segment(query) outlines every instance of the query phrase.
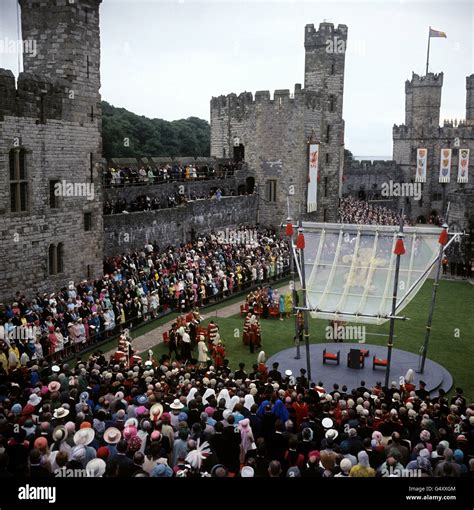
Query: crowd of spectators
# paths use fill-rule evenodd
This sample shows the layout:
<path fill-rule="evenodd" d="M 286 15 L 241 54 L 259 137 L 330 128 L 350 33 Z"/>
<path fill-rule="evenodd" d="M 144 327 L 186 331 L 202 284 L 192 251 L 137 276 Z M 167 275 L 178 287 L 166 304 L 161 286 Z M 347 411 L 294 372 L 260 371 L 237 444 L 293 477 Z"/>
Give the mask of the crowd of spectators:
<path fill-rule="evenodd" d="M 296 477 L 318 478 L 337 477 L 474 477 L 474 405 L 467 402 L 460 387 L 451 399 L 441 390 L 432 398 L 421 381 L 418 388 L 411 383 L 413 370 L 400 385 L 394 382 L 387 388 L 378 383 L 370 388 L 361 380 L 360 387 L 351 389 L 336 385 L 325 389 L 323 382 L 309 384 L 303 368 L 298 378 L 276 363 L 263 372 L 256 363 L 248 372 L 243 362 L 232 368 L 228 362 L 217 368 L 208 363 L 203 369 L 193 360 L 184 366 L 164 356 L 157 362 L 151 360 L 130 368 L 109 361 L 98 351 L 86 361 L 54 365 L 32 361 L 0 375 L 0 477 L 6 479 L 51 479 L 64 476 L 125 477 Z"/>
<path fill-rule="evenodd" d="M 289 253 L 286 241 L 278 239 L 274 232 L 241 227 L 231 242 L 213 233 L 177 247 L 159 247 L 150 243 L 143 250 L 105 259 L 103 276 L 97 280 L 76 282 L 70 281 L 68 285 L 57 292 L 46 294 L 38 293 L 33 299 L 17 293 L 14 303 L 0 305 L 0 369 L 8 372 L 21 364 L 22 360 L 60 359 L 73 351 L 77 352 L 118 332 L 157 317 L 168 309 L 184 312 L 228 296 L 237 291 L 280 278 L 289 266 Z"/>
<path fill-rule="evenodd" d="M 370 204 L 362 200 L 358 200 L 352 197 L 346 197 L 341 199 L 338 211 L 339 223 L 357 224 L 378 225 L 400 225 L 401 215 L 386 207 Z M 405 225 L 409 225 L 410 223 L 406 214 L 404 218 Z"/>
<path fill-rule="evenodd" d="M 141 195 L 130 201 L 120 198 L 114 201 L 108 199 L 104 204 L 103 209 L 105 215 L 126 213 L 141 211 L 149 211 L 177 207 L 196 200 L 219 200 L 225 196 L 233 196 L 235 192 L 225 189 L 218 188 L 207 193 L 199 194 L 193 191 L 187 194 L 176 192 L 171 194 L 166 197 L 152 197 L 145 195 Z"/>
<path fill-rule="evenodd" d="M 221 179 L 234 176 L 236 165 L 232 163 L 221 164 L 214 166 L 210 165 L 182 164 L 177 162 L 172 164 L 163 164 L 156 166 L 125 166 L 116 168 L 109 166 L 104 175 L 104 184 L 107 186 L 121 186 L 133 184 L 138 185 L 152 184 L 178 181 L 182 182 L 216 178 Z"/>

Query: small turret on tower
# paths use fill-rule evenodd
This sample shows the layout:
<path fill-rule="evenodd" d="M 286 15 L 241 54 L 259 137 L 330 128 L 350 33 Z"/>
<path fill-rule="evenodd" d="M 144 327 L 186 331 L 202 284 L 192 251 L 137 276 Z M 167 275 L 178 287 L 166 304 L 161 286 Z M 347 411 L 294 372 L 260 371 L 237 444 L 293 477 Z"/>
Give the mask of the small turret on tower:
<path fill-rule="evenodd" d="M 405 116 L 405 124 L 410 127 L 418 128 L 425 127 L 438 127 L 440 118 L 441 95 L 443 82 L 443 73 L 435 74 L 430 72 L 425 76 L 420 76 L 414 73 L 411 80 L 407 80 L 405 84 L 406 101 Z"/>

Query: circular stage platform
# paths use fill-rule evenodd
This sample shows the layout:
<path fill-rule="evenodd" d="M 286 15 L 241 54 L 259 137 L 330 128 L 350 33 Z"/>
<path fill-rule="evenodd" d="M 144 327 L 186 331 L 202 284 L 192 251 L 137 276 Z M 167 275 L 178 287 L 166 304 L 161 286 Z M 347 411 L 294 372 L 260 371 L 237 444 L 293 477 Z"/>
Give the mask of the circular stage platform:
<path fill-rule="evenodd" d="M 384 383 L 385 377 L 385 368 L 379 367 L 373 368 L 373 356 L 380 358 L 386 358 L 387 352 L 387 346 L 353 343 L 322 343 L 310 345 L 311 369 L 313 382 L 322 381 L 327 390 L 332 388 L 333 384 L 346 385 L 349 389 L 358 388 L 363 379 L 368 387 L 375 385 L 377 381 Z M 447 391 L 451 388 L 453 381 L 451 374 L 441 365 L 427 358 L 425 364 L 424 374 L 416 373 L 419 363 L 419 355 L 398 349 L 393 349 L 392 354 L 390 374 L 390 382 L 395 381 L 398 385 L 400 376 L 404 376 L 411 367 L 415 372 L 415 383 L 418 388 L 419 379 L 425 381 L 427 390 L 436 394 L 438 389 L 442 388 Z M 301 368 L 306 368 L 306 345 L 300 345 L 301 356 L 299 360 L 294 359 L 296 354 L 296 346 L 279 352 L 267 360 L 267 366 L 271 367 L 273 362 L 278 362 L 280 372 L 290 369 L 298 377 Z M 347 355 L 350 349 L 369 349 L 369 355 L 365 359 L 365 367 L 361 369 L 356 369 L 347 367 Z M 325 348 L 327 352 L 336 353 L 340 351 L 340 364 L 336 365 L 335 361 L 330 361 L 323 365 L 323 352 Z"/>

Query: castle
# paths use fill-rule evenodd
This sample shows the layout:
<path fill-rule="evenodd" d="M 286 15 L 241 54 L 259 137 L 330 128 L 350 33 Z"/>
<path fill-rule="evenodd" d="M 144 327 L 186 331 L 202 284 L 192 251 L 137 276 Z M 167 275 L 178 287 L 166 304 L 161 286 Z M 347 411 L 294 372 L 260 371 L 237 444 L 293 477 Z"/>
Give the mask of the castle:
<path fill-rule="evenodd" d="M 450 201 L 450 227 L 460 230 L 474 228 L 474 189 L 471 183 L 457 183 L 457 172 L 460 150 L 469 149 L 471 154 L 471 177 L 474 146 L 474 74 L 466 78 L 466 119 L 458 122 L 445 122 L 443 127 L 439 126 L 443 74 L 414 75 L 405 85 L 406 100 L 404 125 L 393 127 L 393 159 L 389 161 L 355 161 L 344 156 L 344 122 L 342 117 L 345 49 L 347 42 L 347 26 L 339 25 L 336 29 L 331 23 L 321 23 L 317 31 L 312 24 L 305 27 L 305 86 L 296 85 L 293 97 L 288 90 L 276 90 L 272 100 L 268 91 L 256 92 L 255 98 L 248 92 L 211 98 L 211 155 L 218 157 L 232 156 L 248 163 L 249 175 L 259 190 L 259 219 L 261 223 L 275 226 L 284 221 L 289 206 L 291 216 L 324 221 L 336 221 L 338 198 L 349 195 L 399 209 L 404 208 L 407 215 L 415 221 L 426 223 L 431 215 L 443 215 Z M 420 184 L 420 197 L 384 196 L 381 188 L 391 181 L 397 183 L 414 183 L 417 164 L 417 149 L 427 149 L 427 181 Z M 318 207 L 316 213 L 307 214 L 306 204 L 308 172 L 308 144 L 311 139 L 319 144 Z M 442 149 L 451 149 L 451 180 L 446 183 L 439 182 L 438 176 Z"/>
<path fill-rule="evenodd" d="M 393 161 L 358 162 L 345 158 L 343 108 L 344 69 L 348 27 L 322 22 L 317 30 L 312 24 L 305 27 L 305 64 L 304 87 L 296 83 L 293 94 L 288 90 L 263 91 L 211 98 L 211 164 L 238 163 L 237 170 L 225 180 L 173 182 L 116 188 L 103 185 L 104 161 L 101 156 L 100 55 L 99 11 L 101 0 L 20 0 L 23 39 L 37 41 L 36 55 L 24 53 L 24 70 L 16 81 L 11 71 L 0 70 L 0 302 L 13 299 L 16 292 L 31 294 L 56 290 L 73 281 L 98 277 L 103 272 L 103 257 L 136 250 L 153 240 L 164 246 L 192 240 L 197 233 L 249 224 L 278 227 L 288 217 L 335 222 L 340 197 L 350 194 L 379 202 L 381 185 L 388 179 L 400 182 L 413 182 L 417 166 L 417 148 L 427 149 L 428 172 L 419 202 L 391 197 L 380 201 L 396 207 L 404 205 L 411 218 L 427 218 L 433 210 L 442 213 L 448 200 L 452 203 L 450 223 L 458 228 L 474 227 L 474 191 L 471 183 L 456 183 L 458 152 L 462 149 L 474 150 L 474 74 L 467 79 L 466 121 L 438 126 L 443 75 L 414 76 L 406 85 L 406 124 L 393 127 Z M 103 215 L 103 205 L 108 201 L 145 195 L 162 200 L 169 194 L 204 195 L 219 187 L 230 191 L 220 200 L 194 200 L 174 209 L 146 210 L 124 214 Z M 307 200 L 311 147 L 318 146 L 317 185 L 314 189 L 317 207 L 308 213 Z M 441 149 L 452 148 L 452 173 L 450 183 L 441 184 L 437 181 Z M 145 158 L 141 160 L 113 161 L 113 166 L 159 166 L 164 158 Z"/>
<path fill-rule="evenodd" d="M 277 225 L 287 219 L 289 209 L 293 218 L 307 216 L 308 158 L 308 146 L 310 142 L 319 144 L 319 170 L 317 192 L 317 209 L 308 216 L 319 221 L 337 221 L 337 206 L 340 195 L 344 155 L 344 122 L 342 117 L 345 55 L 345 47 L 347 40 L 347 26 L 339 25 L 336 29 L 332 23 L 321 23 L 317 31 L 313 25 L 305 26 L 305 63 L 304 88 L 296 84 L 292 95 L 289 90 L 275 90 L 272 99 L 269 91 L 258 91 L 254 96 L 248 92 L 212 98 L 210 107 L 211 129 L 211 157 L 233 157 L 236 161 L 243 160 L 248 164 L 248 178 L 257 187 L 259 199 L 259 222 L 265 225 Z"/>

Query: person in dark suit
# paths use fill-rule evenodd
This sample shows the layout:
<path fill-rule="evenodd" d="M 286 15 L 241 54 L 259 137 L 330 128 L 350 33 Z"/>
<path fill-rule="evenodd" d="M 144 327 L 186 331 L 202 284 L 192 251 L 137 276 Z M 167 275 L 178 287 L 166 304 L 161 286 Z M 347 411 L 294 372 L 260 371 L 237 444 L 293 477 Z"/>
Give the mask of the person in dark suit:
<path fill-rule="evenodd" d="M 274 431 L 271 435 L 268 440 L 268 445 L 269 458 L 272 460 L 276 460 L 283 464 L 284 460 L 285 453 L 288 448 L 288 438 L 284 434 L 284 423 L 280 420 L 275 421 L 275 427 Z"/>
<path fill-rule="evenodd" d="M 128 448 L 126 440 L 121 440 L 117 445 L 117 453 L 109 462 L 107 468 L 108 472 L 120 478 L 131 477 L 133 473 L 134 469 L 134 465 L 133 460 L 126 455 L 127 450 Z"/>
<path fill-rule="evenodd" d="M 222 462 L 231 472 L 238 473 L 240 470 L 240 451 L 241 435 L 239 430 L 234 427 L 234 418 L 232 415 L 227 418 L 228 426 L 225 426 L 222 434 L 225 445 Z"/>
<path fill-rule="evenodd" d="M 272 379 L 274 381 L 280 384 L 282 380 L 282 376 L 281 372 L 278 371 L 279 364 L 280 363 L 276 362 L 272 364 L 272 370 L 268 372 L 268 377 Z"/>

